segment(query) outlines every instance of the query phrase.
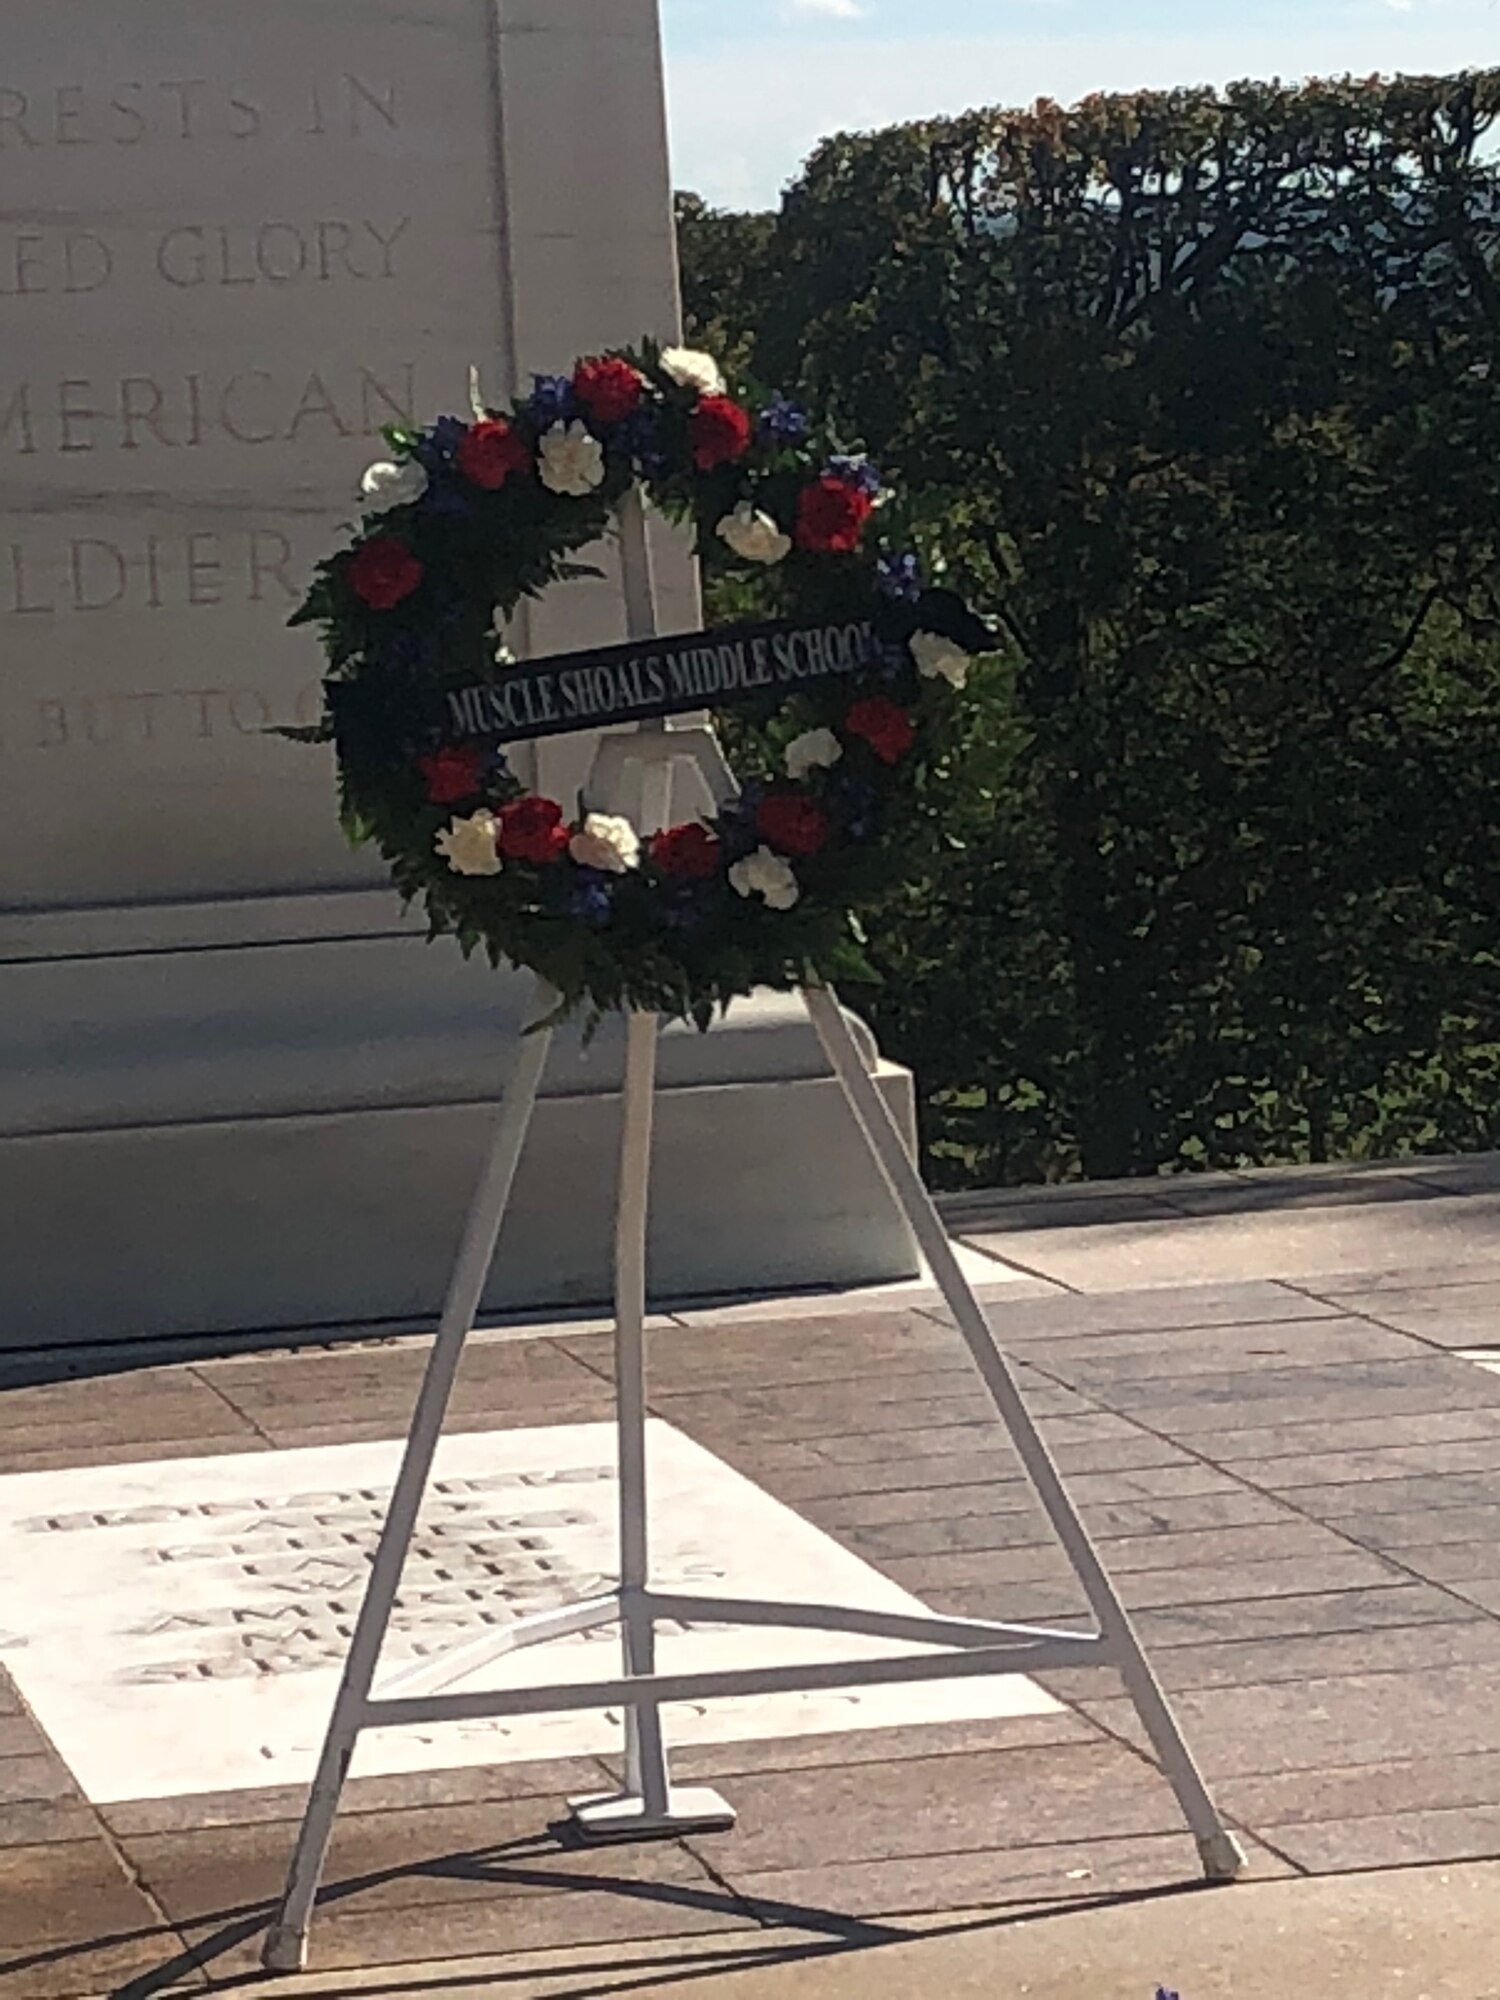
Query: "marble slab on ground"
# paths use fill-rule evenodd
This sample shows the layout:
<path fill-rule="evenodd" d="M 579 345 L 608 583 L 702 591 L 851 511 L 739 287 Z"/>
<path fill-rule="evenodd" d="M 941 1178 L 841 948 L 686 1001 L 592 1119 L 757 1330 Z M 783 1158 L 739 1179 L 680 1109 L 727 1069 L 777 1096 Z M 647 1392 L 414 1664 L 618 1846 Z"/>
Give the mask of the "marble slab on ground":
<path fill-rule="evenodd" d="M 0 1657 L 94 1803 L 307 1781 L 311 1775 L 401 1448 L 385 1442 L 13 1476 L 0 1481 L 0 1597 L 8 1607 Z M 398 1604 L 381 1680 L 504 1630 L 525 1615 L 593 1597 L 613 1586 L 617 1496 L 612 1425 L 590 1424 L 450 1436 L 443 1443 Z M 650 1439 L 658 1587 L 685 1593 L 773 1598 L 915 1613 L 918 1601 L 676 1429 L 655 1421 Z M 1030 1683 L 1013 1676 L 922 1686 L 752 1698 L 668 1710 L 673 1738 L 687 1742 L 1043 1712 L 1054 1704 Z M 360 1742 L 357 1775 L 605 1753 L 618 1746 L 619 1718 L 587 1712 L 373 1732 Z M 866 1638 L 696 1624 L 662 1630 L 662 1671 L 867 1657 L 892 1650 Z M 616 1632 L 570 1638 L 453 1680 L 453 1691 L 608 1678 L 617 1671 Z"/>

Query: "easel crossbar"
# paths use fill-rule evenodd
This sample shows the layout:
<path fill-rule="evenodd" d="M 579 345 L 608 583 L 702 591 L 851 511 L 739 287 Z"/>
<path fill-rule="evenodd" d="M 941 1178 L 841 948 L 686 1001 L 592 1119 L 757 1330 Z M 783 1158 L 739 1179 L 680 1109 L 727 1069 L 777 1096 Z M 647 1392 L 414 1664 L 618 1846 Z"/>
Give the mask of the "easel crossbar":
<path fill-rule="evenodd" d="M 1017 1673 L 1100 1664 L 1101 1640 L 1086 1638 L 1040 1644 L 979 1645 L 944 1656 L 909 1656 L 865 1661 L 853 1660 L 786 1666 L 644 1675 L 585 1683 L 565 1683 L 525 1689 L 369 1700 L 360 1711 L 361 1727 L 387 1727 L 608 1708 L 795 1692 L 805 1692 Z"/>

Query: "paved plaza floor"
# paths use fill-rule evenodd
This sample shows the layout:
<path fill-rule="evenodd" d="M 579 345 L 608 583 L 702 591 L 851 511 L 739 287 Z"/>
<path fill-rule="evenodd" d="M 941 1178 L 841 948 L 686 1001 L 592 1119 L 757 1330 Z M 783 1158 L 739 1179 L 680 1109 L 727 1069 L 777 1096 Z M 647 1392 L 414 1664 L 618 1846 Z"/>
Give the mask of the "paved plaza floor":
<path fill-rule="evenodd" d="M 908 1690 L 897 1706 L 780 1701 L 721 1720 L 680 1716 L 678 1774 L 717 1785 L 740 1814 L 733 1833 L 584 1852 L 555 1830 L 565 1799 L 614 1781 L 613 1732 L 418 1743 L 375 1760 L 351 1782 L 314 1935 L 314 1976 L 279 1991 L 452 1999 L 492 1994 L 992 1995 L 1091 2000 L 1318 1994 L 1320 2000 L 1487 2000 L 1500 1984 L 1500 1482 L 1500 1264 L 1500 1161 L 1286 1174 L 955 1202 L 953 1230 L 987 1258 L 986 1304 L 1252 1866 L 1242 1886 L 1200 1889 L 1194 1850 L 1113 1675 L 1098 1669 L 988 1685 L 956 1712 Z M 5 2000 L 204 1991 L 259 1983 L 258 1946 L 294 1842 L 308 1737 L 378 1512 L 389 1443 L 404 1434 L 425 1353 L 418 1337 L 256 1351 L 0 1362 L 0 1763 L 0 1995 Z M 938 1301 L 918 1286 L 897 1294 L 706 1305 L 661 1315 L 652 1339 L 653 1416 L 698 1526 L 665 1560 L 720 1575 L 772 1557 L 954 1614 L 1071 1623 L 1082 1603 Z M 590 1582 L 602 1425 L 612 1413 L 608 1330 L 587 1325 L 487 1330 L 470 1344 L 455 1403 L 452 1470 L 426 1518 L 403 1643 L 415 1659 L 484 1619 L 487 1588 L 515 1595 Z"/>

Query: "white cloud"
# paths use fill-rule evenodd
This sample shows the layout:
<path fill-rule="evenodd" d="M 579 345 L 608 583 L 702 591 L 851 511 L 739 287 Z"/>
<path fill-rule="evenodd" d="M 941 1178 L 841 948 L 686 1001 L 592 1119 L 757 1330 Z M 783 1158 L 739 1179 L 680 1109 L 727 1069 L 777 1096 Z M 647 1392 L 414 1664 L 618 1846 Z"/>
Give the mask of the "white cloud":
<path fill-rule="evenodd" d="M 770 206 L 820 138 L 838 131 L 861 130 L 988 105 L 1026 105 L 1043 95 L 1071 104 L 1090 92 L 1210 84 L 1255 78 L 1442 72 L 1500 64 L 1500 7 L 1487 0 L 1453 0 L 1438 8 L 1421 3 L 1408 13 L 1380 5 L 1335 27 L 1237 27 L 1209 33 L 1005 33 L 964 37 L 915 35 L 886 39 L 832 35 L 805 43 L 792 63 L 778 35 L 668 56 L 677 183 L 727 207 Z"/>
<path fill-rule="evenodd" d="M 783 8 L 783 16 L 807 16 L 842 19 L 854 19 L 862 17 L 863 9 L 853 0 L 789 0 Z"/>

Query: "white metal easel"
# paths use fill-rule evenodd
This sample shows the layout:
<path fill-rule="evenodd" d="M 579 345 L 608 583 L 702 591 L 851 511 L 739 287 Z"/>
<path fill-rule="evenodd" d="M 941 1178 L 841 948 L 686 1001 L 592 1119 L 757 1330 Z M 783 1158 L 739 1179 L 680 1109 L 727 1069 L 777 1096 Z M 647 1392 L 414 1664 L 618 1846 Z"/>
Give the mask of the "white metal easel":
<path fill-rule="evenodd" d="M 305 1966 L 311 1917 L 355 1744 L 366 1728 L 620 1707 L 626 1715 L 625 1784 L 618 1795 L 572 1802 L 574 1824 L 586 1839 L 626 1840 L 732 1827 L 734 1812 L 715 1792 L 672 1784 L 660 1717 L 663 1703 L 1104 1665 L 1117 1668 L 1195 1838 L 1206 1877 L 1231 1881 L 1245 1865 L 1242 1851 L 1213 1802 L 1132 1626 L 951 1247 L 946 1230 L 832 991 L 810 984 L 803 995 L 812 1023 L 870 1151 L 910 1226 L 1098 1622 L 1092 1634 L 1013 1623 L 879 1613 L 834 1606 L 700 1597 L 653 1590 L 650 1578 L 645 1382 L 646 1232 L 659 1018 L 637 1011 L 628 1016 L 615 1248 L 615 1293 L 620 1582 L 608 1595 L 535 1616 L 403 1671 L 374 1696 L 372 1687 L 460 1361 L 489 1273 L 552 1040 L 550 1028 L 523 1037 L 514 1059 L 490 1156 L 473 1203 L 307 1806 L 281 1909 L 264 1946 L 263 1963 L 276 1972 Z M 663 1674 L 656 1670 L 656 1630 L 664 1620 L 846 1632 L 948 1651 L 831 1663 Z M 657 723 L 604 739 L 589 783 L 590 804 L 617 808 L 639 774 L 643 836 L 670 826 L 677 767 L 692 764 L 722 801 L 735 789 L 715 737 L 702 726 L 673 731 Z M 455 1694 L 444 1690 L 507 1654 L 616 1623 L 621 1627 L 623 1673 L 615 1680 Z M 644 509 L 636 493 L 620 509 L 624 581 L 630 637 L 656 636 L 656 609 Z M 539 982 L 541 1013 L 549 1013 L 553 995 Z"/>

